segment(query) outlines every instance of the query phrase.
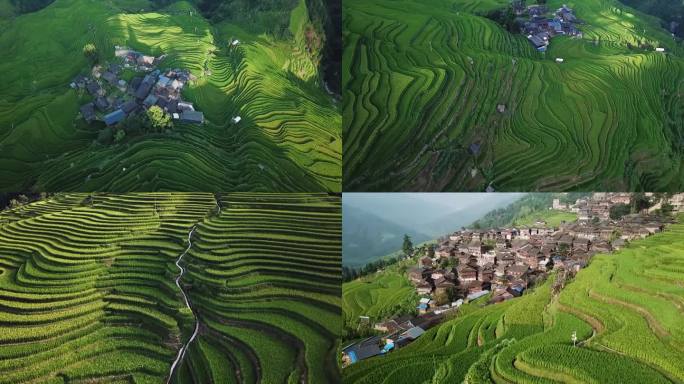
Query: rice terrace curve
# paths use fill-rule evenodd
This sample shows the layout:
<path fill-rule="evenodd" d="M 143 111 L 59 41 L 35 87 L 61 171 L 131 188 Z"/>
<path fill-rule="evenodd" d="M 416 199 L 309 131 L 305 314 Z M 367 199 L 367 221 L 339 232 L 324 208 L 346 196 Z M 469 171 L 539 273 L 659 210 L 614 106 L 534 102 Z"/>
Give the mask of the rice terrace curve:
<path fill-rule="evenodd" d="M 115 0 L 106 2 L 83 0 L 35 0 L 45 7 L 20 12 L 12 9 L 14 1 L 0 1 L 0 49 L 9 53 L 0 65 L 5 75 L 0 95 L 0 191 L 197 191 L 341 191 L 341 118 L 338 95 L 330 94 L 326 81 L 322 70 L 325 48 L 325 3 L 320 0 L 276 0 L 266 4 L 237 0 L 228 10 L 211 8 L 220 1 Z M 154 89 L 146 98 L 131 97 L 147 76 Z M 172 101 L 184 101 L 178 108 Z"/>
<path fill-rule="evenodd" d="M 520 297 L 488 306 L 489 294 L 459 308 L 459 314 L 432 328 L 412 343 L 384 356 L 370 358 L 354 363 L 343 370 L 344 383 L 367 384 L 412 383 L 568 383 L 681 383 L 684 379 L 682 316 L 684 312 L 684 232 L 683 215 L 679 214 L 677 222 L 666 226 L 663 232 L 631 242 L 627 247 L 613 252 L 594 255 L 589 265 L 571 278 L 554 271 L 540 284 Z M 358 292 L 359 281 L 349 287 L 351 295 L 362 297 Z M 375 306 L 386 305 L 379 301 Z"/>
<path fill-rule="evenodd" d="M 48 382 L 59 383 L 125 382 L 130 383 L 339 383 L 341 379 L 336 360 L 340 334 L 341 238 L 341 198 L 326 194 L 274 194 L 242 193 L 213 195 L 209 193 L 142 193 L 114 194 L 60 193 L 0 212 L 0 384 Z"/>
<path fill-rule="evenodd" d="M 512 16 L 524 30 L 512 31 L 519 27 L 505 24 L 506 8 L 518 2 L 534 7 L 536 1 L 411 0 L 343 1 L 344 65 L 343 80 L 344 191 L 566 191 L 629 190 L 680 191 L 683 185 L 684 81 L 684 51 L 681 38 L 676 38 L 656 17 L 644 14 L 616 0 L 545 1 L 548 10 L 531 22 L 526 11 L 518 8 Z"/>

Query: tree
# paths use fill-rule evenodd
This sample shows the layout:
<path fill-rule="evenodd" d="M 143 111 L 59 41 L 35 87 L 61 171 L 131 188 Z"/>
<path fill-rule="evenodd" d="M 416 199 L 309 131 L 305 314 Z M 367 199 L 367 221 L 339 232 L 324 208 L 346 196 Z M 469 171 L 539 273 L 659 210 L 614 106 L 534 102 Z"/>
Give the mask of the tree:
<path fill-rule="evenodd" d="M 115 136 L 114 135 L 114 140 L 115 142 L 119 142 L 124 138 L 126 134 L 124 130 L 123 129 L 119 129 L 118 131 L 117 129 Z"/>
<path fill-rule="evenodd" d="M 406 233 L 404 236 L 402 248 L 404 255 L 407 257 L 411 256 L 413 252 L 413 245 L 410 236 Z"/>
<path fill-rule="evenodd" d="M 638 213 L 643 210 L 647 209 L 651 206 L 651 202 L 649 198 L 642 193 L 637 193 L 632 196 L 632 213 Z"/>
<path fill-rule="evenodd" d="M 84 45 L 83 50 L 83 54 L 90 60 L 94 63 L 98 61 L 98 53 L 95 44 L 91 43 L 88 43 Z"/>
<path fill-rule="evenodd" d="M 609 214 L 611 219 L 616 220 L 617 220 L 630 213 L 631 207 L 627 204 L 617 204 L 610 207 L 610 212 Z"/>
<path fill-rule="evenodd" d="M 449 302 L 449 297 L 448 293 L 444 290 L 440 289 L 435 293 L 433 298 L 435 302 L 436 305 L 443 305 Z"/>
<path fill-rule="evenodd" d="M 155 105 L 149 108 L 146 113 L 147 118 L 149 126 L 155 130 L 159 130 L 161 132 L 166 128 L 171 128 L 172 126 L 171 117 L 167 114 L 160 107 Z"/>
<path fill-rule="evenodd" d="M 660 211 L 661 215 L 666 216 L 671 214 L 674 210 L 674 206 L 668 202 L 663 202 L 665 203 L 662 203 Z"/>
<path fill-rule="evenodd" d="M 434 246 L 430 245 L 427 248 L 427 256 L 431 258 L 434 258 L 435 255 L 435 251 Z"/>
<path fill-rule="evenodd" d="M 593 216 L 591 220 L 591 223 L 593 224 L 597 224 L 601 221 L 600 220 L 598 216 Z"/>
<path fill-rule="evenodd" d="M 449 258 L 442 258 L 440 262 L 440 267 L 441 269 L 445 269 L 448 268 L 451 262 Z"/>
<path fill-rule="evenodd" d="M 100 131 L 98 135 L 97 140 L 100 144 L 109 144 L 112 142 L 113 136 L 113 131 L 111 127 L 106 127 Z"/>

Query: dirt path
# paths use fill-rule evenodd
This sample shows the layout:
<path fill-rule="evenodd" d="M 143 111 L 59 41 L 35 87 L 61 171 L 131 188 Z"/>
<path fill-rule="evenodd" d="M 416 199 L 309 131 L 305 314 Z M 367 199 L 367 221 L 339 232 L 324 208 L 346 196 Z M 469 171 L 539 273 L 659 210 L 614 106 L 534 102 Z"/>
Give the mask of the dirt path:
<path fill-rule="evenodd" d="M 199 331 L 200 324 L 196 314 L 192 309 L 191 304 L 187 295 L 181 285 L 180 281 L 187 270 L 181 266 L 180 263 L 183 257 L 188 253 L 192 246 L 191 238 L 196 228 L 196 224 L 191 229 L 188 235 L 188 246 L 175 262 L 176 266 L 180 269 L 180 274 L 176 277 L 175 282 L 181 293 L 186 307 L 192 312 L 195 323 L 194 331 L 190 338 L 180 349 L 170 369 L 166 384 L 170 383 L 176 368 L 180 363 L 184 357 L 190 344 L 194 341 Z"/>

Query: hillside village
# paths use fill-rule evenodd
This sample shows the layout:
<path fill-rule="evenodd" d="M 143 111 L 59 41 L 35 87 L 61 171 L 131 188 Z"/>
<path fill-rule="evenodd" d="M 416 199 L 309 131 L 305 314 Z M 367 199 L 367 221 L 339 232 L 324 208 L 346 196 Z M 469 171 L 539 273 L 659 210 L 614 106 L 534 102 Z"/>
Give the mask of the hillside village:
<path fill-rule="evenodd" d="M 96 120 L 102 121 L 108 126 L 116 125 L 132 115 L 156 105 L 175 120 L 197 124 L 205 123 L 203 112 L 197 111 L 191 102 L 182 100 L 181 93 L 184 87 L 197 79 L 188 70 L 178 68 L 163 70 L 157 68 L 164 56 L 157 57 L 145 55 L 125 47 L 115 46 L 115 56 L 118 62 L 93 65 L 89 76 L 79 75 L 70 84 L 71 88 L 85 91 L 93 97 L 93 101 L 80 106 L 81 117 L 89 123 Z M 126 71 L 134 74 L 129 81 L 123 79 Z"/>
<path fill-rule="evenodd" d="M 551 227 L 541 220 L 531 226 L 477 230 L 463 229 L 440 239 L 436 245 L 425 248 L 424 256 L 420 257 L 421 251 L 415 253 L 413 259 L 417 258 L 417 264 L 407 270 L 408 278 L 420 297 L 416 305 L 418 316 L 402 316 L 373 324 L 373 329 L 381 334 L 343 348 L 343 364 L 348 365 L 366 358 L 386 353 L 410 343 L 430 328 L 457 312 L 461 305 L 478 299 L 484 305 L 500 303 L 523 295 L 527 289 L 544 280 L 550 271 L 558 271 L 560 276 L 570 277 L 588 264 L 592 256 L 598 253 L 608 253 L 623 248 L 630 242 L 660 232 L 674 220 L 671 216 L 654 214 L 663 206 L 661 202 L 639 213 L 626 215 L 617 220 L 610 219 L 611 207 L 620 204 L 631 204 L 632 195 L 628 193 L 595 193 L 589 198 L 578 199 L 573 204 L 565 204 L 556 198 L 549 209 L 577 214 L 577 221 L 563 222 L 557 227 Z M 684 193 L 672 196 L 667 202 L 675 212 L 684 212 Z"/>
<path fill-rule="evenodd" d="M 538 51 L 545 52 L 549 46 L 551 38 L 555 36 L 562 35 L 582 38 L 582 32 L 576 27 L 583 22 L 576 17 L 573 10 L 565 4 L 551 15 L 546 5 L 532 5 L 525 7 L 524 2 L 519 0 L 512 3 L 515 13 L 518 17 L 522 32 L 526 35 L 528 39 Z"/>

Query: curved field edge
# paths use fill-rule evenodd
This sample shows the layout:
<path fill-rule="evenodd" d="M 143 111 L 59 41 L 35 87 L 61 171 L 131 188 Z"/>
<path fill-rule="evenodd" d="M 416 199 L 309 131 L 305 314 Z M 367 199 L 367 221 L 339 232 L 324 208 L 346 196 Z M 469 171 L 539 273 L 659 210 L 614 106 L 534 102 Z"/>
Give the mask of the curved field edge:
<path fill-rule="evenodd" d="M 536 52 L 522 35 L 513 35 L 482 15 L 490 10 L 507 6 L 507 1 L 476 2 L 465 0 L 452 2 L 378 1 L 371 3 L 355 0 L 344 2 L 343 108 L 344 188 L 349 191 L 481 191 L 490 185 L 498 191 L 563 190 L 680 190 L 682 185 L 682 158 L 684 51 L 654 19 L 611 0 L 575 2 L 549 1 L 552 10 L 567 2 L 587 24 L 581 26 L 583 38 L 554 37 L 546 56 Z M 669 54 L 627 48 L 640 42 L 665 47 Z M 565 58 L 564 64 L 555 63 L 556 56 Z M 506 106 L 503 114 L 497 111 L 498 104 Z"/>
<path fill-rule="evenodd" d="M 276 39 L 264 33 L 247 32 L 238 25 L 222 22 L 211 25 L 187 2 L 176 2 L 162 10 L 144 13 L 127 13 L 113 5 L 79 0 L 56 0 L 53 4 L 37 12 L 20 16 L 6 23 L 0 36 L 0 47 L 11 54 L 0 66 L 7 75 L 0 96 L 0 180 L 0 190 L 121 191 L 181 190 L 278 191 L 341 191 L 341 116 L 335 103 L 322 88 L 317 70 L 302 41 L 308 15 L 304 1 L 293 11 L 291 30 L 296 34 L 290 39 Z M 68 88 L 73 77 L 90 67 L 80 50 L 87 42 L 94 42 L 105 59 L 113 58 L 113 45 L 127 45 L 142 52 L 168 55 L 161 65 L 165 67 L 178 66 L 189 70 L 199 78 L 183 95 L 205 114 L 208 123 L 203 125 L 176 124 L 171 134 L 148 134 L 127 138 L 122 144 L 102 145 L 96 141 L 99 129 L 78 118 L 78 108 L 90 98 Z M 237 48 L 229 48 L 231 38 L 242 42 Z M 239 115 L 243 120 L 237 125 L 230 120 Z"/>
<path fill-rule="evenodd" d="M 181 261 L 188 271 L 180 281 L 200 324 L 199 335 L 192 343 L 171 381 L 175 383 L 197 382 L 286 383 L 292 380 L 305 383 L 337 382 L 336 352 L 340 330 L 340 198 L 323 194 L 231 194 L 218 197 L 204 193 L 148 193 L 140 194 L 63 194 L 0 213 L 0 383 L 129 381 L 145 383 L 164 383 L 178 350 L 189 338 L 196 323 L 173 281 L 179 272 L 174 263 L 187 247 L 189 230 L 196 225 L 189 253 Z"/>
<path fill-rule="evenodd" d="M 599 254 L 556 296 L 549 289 L 554 276 L 532 292 L 504 303 L 478 308 L 468 308 L 457 318 L 430 330 L 413 344 L 381 358 L 373 358 L 354 364 L 343 371 L 344 381 L 352 383 L 371 383 L 460 382 L 467 378 L 468 382 L 527 383 L 575 382 L 676 383 L 684 381 L 684 363 L 675 356 L 681 355 L 684 336 L 681 324 L 684 307 L 684 236 L 684 224 L 674 224 L 662 233 L 634 243 L 627 248 L 613 254 Z M 578 335 L 578 346 L 574 347 L 571 338 L 573 331 Z"/>

